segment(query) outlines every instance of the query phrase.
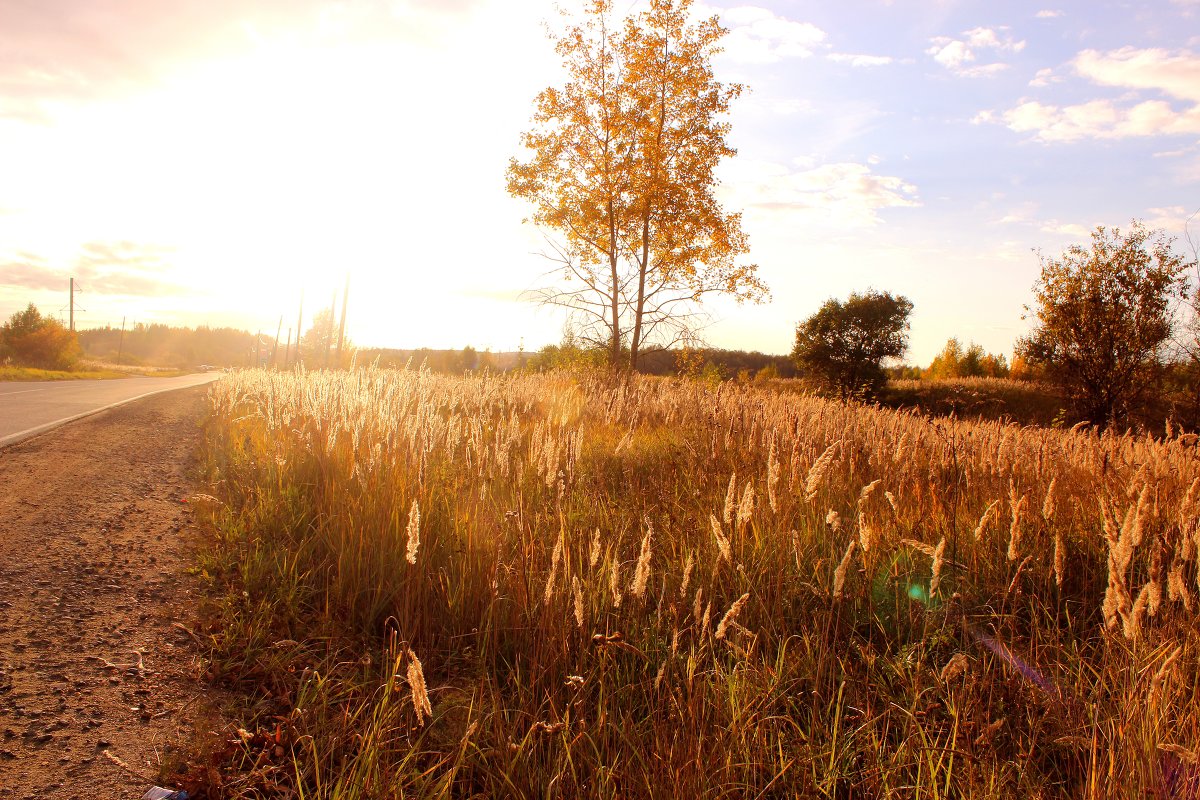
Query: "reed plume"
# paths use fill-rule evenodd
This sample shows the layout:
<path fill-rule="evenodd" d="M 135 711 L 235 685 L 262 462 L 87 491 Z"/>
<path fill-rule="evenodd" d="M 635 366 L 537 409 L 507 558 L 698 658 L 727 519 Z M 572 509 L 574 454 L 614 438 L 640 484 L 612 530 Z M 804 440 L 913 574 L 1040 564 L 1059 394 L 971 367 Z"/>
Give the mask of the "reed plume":
<path fill-rule="evenodd" d="M 733 625 L 737 617 L 750 597 L 749 593 L 744 593 L 732 604 L 720 621 L 715 633 L 715 639 L 720 640 L 725 639 L 729 626 Z"/>
<path fill-rule="evenodd" d="M 418 724 L 423 725 L 426 717 L 432 718 L 432 709 L 427 690 L 422 663 L 415 653 L 410 653 L 410 658 L 407 670 L 407 681 L 411 689 L 413 706 L 418 720 Z"/>
<path fill-rule="evenodd" d="M 417 499 L 415 497 L 411 504 L 406 532 L 407 536 L 406 559 L 409 564 L 415 565 L 420 544 L 420 512 Z"/>
<path fill-rule="evenodd" d="M 852 539 L 848 545 L 840 562 L 835 570 L 833 578 L 832 595 L 834 599 L 841 599 L 843 596 L 843 589 L 848 570 L 850 566 L 854 550 L 857 545 L 857 541 Z"/>
<path fill-rule="evenodd" d="M 633 579 L 630 586 L 630 591 L 633 596 L 640 600 L 644 597 L 650 573 L 650 564 L 652 549 L 653 527 L 647 522 L 647 529 L 642 541 L 640 553 L 636 565 Z"/>
<path fill-rule="evenodd" d="M 732 563 L 730 540 L 724 534 L 721 524 L 714 515 L 710 515 L 710 521 L 711 527 L 718 549 L 719 558 Z"/>

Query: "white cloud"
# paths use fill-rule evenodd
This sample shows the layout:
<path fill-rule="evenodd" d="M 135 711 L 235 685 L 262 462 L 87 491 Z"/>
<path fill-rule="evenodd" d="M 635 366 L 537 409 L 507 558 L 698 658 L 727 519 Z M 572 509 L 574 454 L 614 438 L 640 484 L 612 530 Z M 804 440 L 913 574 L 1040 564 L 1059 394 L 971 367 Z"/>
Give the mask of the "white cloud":
<path fill-rule="evenodd" d="M 933 38 L 931 47 L 926 50 L 927 54 L 933 56 L 934 60 L 946 67 L 953 70 L 965 63 L 976 60 L 974 54 L 964 42 L 950 39 L 946 37 Z"/>
<path fill-rule="evenodd" d="M 991 221 L 991 224 L 1034 224 L 1038 205 L 1030 200 L 1020 204 L 998 219 Z"/>
<path fill-rule="evenodd" d="M 1066 13 L 1061 10 L 1055 10 L 1046 9 L 1042 10 L 1039 10 L 1034 17 L 1041 19 L 1046 19 L 1062 17 Z"/>
<path fill-rule="evenodd" d="M 1102 85 L 1139 89 L 1157 90 L 1181 99 L 1200 102 L 1200 56 L 1186 50 L 1173 52 L 1158 48 L 1140 49 L 1129 46 L 1104 53 L 1094 50 L 1085 50 L 1079 53 L 1072 62 L 1075 71 L 1080 75 Z"/>
<path fill-rule="evenodd" d="M 1087 239 L 1090 235 L 1090 230 L 1084 226 L 1077 223 L 1063 223 L 1056 220 L 1050 220 L 1041 225 L 1040 230 L 1049 233 L 1053 233 L 1080 239 Z"/>
<path fill-rule="evenodd" d="M 1185 111 L 1176 111 L 1165 101 L 1145 101 L 1130 107 L 1119 107 L 1108 99 L 1061 107 L 1027 100 L 999 116 L 1011 130 L 1022 133 L 1033 133 L 1036 140 L 1047 142 L 1073 142 L 1085 138 L 1114 139 L 1165 134 L 1189 134 L 1200 133 L 1200 108 L 1194 107 Z M 975 117 L 981 121 L 994 121 L 997 117 L 993 114 L 986 117 L 982 114 Z"/>
<path fill-rule="evenodd" d="M 957 71 L 958 76 L 971 78 L 978 77 L 989 77 L 1009 68 L 1008 64 L 1000 62 L 996 62 L 988 64 L 965 68 Z"/>
<path fill-rule="evenodd" d="M 1054 75 L 1052 68 L 1044 68 L 1038 70 L 1034 78 L 1029 81 L 1028 85 L 1037 88 L 1042 88 L 1062 81 L 1063 77 Z"/>
<path fill-rule="evenodd" d="M 812 56 L 815 49 L 824 46 L 825 32 L 811 23 L 794 21 L 763 8 L 752 6 L 739 6 L 719 12 L 722 24 L 728 28 L 729 32 L 722 42 L 727 58 L 740 63 L 774 63 L 787 58 L 804 58 Z"/>
<path fill-rule="evenodd" d="M 863 54 L 837 53 L 832 53 L 827 56 L 829 59 L 838 63 L 847 63 L 854 67 L 867 67 L 884 66 L 894 63 L 895 59 L 889 56 L 882 56 Z"/>
<path fill-rule="evenodd" d="M 992 224 L 1008 225 L 1013 224 L 1031 228 L 1035 227 L 1042 232 L 1060 235 L 1077 239 L 1085 239 L 1090 236 L 1090 229 L 1078 223 L 1061 221 L 1057 219 L 1039 219 L 1037 203 L 1031 201 L 1020 204 L 998 219 L 992 221 Z"/>
<path fill-rule="evenodd" d="M 1027 100 L 1000 114 L 990 111 L 979 112 L 973 121 L 977 123 L 1001 121 L 1014 131 L 1033 134 L 1035 139 L 1044 142 L 1071 142 L 1086 138 L 1113 139 L 1162 135 L 1186 135 L 1200 133 L 1200 56 L 1185 50 L 1173 52 L 1157 48 L 1145 49 L 1125 47 L 1112 51 L 1083 50 L 1070 63 L 1077 74 L 1096 84 L 1134 90 L 1118 100 L 1100 99 L 1062 107 Z M 1157 92 L 1193 103 L 1180 109 L 1163 99 L 1137 100 L 1139 90 Z M 1040 70 L 1029 85 L 1040 87 L 1059 80 L 1050 70 Z"/>
<path fill-rule="evenodd" d="M 1024 49 L 1026 41 L 1013 39 L 1005 25 L 997 28 L 978 27 L 962 32 L 963 40 L 943 36 L 933 38 L 925 52 L 941 65 L 960 77 L 987 77 L 1006 69 L 1008 65 L 1000 61 L 975 66 L 978 52 L 987 51 L 1017 53 Z"/>
<path fill-rule="evenodd" d="M 874 174 L 870 166 L 854 162 L 840 162 L 811 167 L 800 166 L 796 168 L 777 163 L 748 161 L 734 167 L 736 175 L 725 181 L 738 205 L 752 211 L 803 217 L 822 224 L 832 223 L 844 227 L 871 227 L 882 222 L 878 212 L 888 208 L 915 207 L 920 205 L 915 186 L 899 177 Z"/>
<path fill-rule="evenodd" d="M 1151 155 L 1155 158 L 1177 158 L 1192 154 L 1200 150 L 1200 142 L 1196 142 L 1191 145 L 1171 150 L 1157 151 Z"/>
<path fill-rule="evenodd" d="M 1188 221 L 1196 212 L 1195 208 L 1190 209 L 1183 206 L 1176 205 L 1167 207 L 1155 207 L 1147 209 L 1144 221 L 1147 227 L 1151 228 L 1160 229 L 1171 235 L 1181 235 L 1185 233 L 1185 227 L 1190 227 L 1194 238 L 1198 229 L 1197 219 L 1193 218 L 1188 226 Z"/>

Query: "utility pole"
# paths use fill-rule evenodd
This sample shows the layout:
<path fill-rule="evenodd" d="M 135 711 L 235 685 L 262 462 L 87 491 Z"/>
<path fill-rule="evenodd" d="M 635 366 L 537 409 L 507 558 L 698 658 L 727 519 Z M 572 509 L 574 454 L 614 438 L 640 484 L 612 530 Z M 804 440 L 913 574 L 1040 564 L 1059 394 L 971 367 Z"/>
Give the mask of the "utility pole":
<path fill-rule="evenodd" d="M 287 343 L 285 346 L 285 350 L 283 362 L 285 369 L 289 363 L 290 348 L 292 332 L 292 329 L 289 327 L 287 335 Z"/>
<path fill-rule="evenodd" d="M 261 329 L 259 329 L 255 336 L 253 346 L 253 360 L 252 367 L 258 369 L 261 365 L 260 361 L 261 347 Z"/>
<path fill-rule="evenodd" d="M 304 296 L 302 289 L 300 300 L 300 306 L 297 319 L 296 330 L 297 351 L 295 355 L 293 364 L 294 366 L 300 364 L 300 349 L 302 325 L 302 319 Z"/>
<path fill-rule="evenodd" d="M 69 305 L 70 309 L 69 314 L 69 330 L 73 333 L 75 329 L 74 322 L 74 280 L 72 276 L 70 279 L 70 294 Z"/>
<path fill-rule="evenodd" d="M 123 351 L 123 340 L 125 329 L 126 318 L 123 316 L 120 336 L 119 341 L 119 346 L 117 364 L 120 365 L 121 363 Z"/>
<path fill-rule="evenodd" d="M 274 342 L 270 362 L 273 369 L 276 365 L 276 358 L 278 343 L 282 327 L 282 322 L 283 316 L 281 315 L 277 329 L 277 333 Z"/>
<path fill-rule="evenodd" d="M 329 327 L 326 338 L 326 344 L 324 360 L 324 368 L 329 369 L 329 357 L 332 346 L 333 332 L 333 318 L 336 308 L 336 291 L 335 289 L 331 302 L 329 320 Z"/>
<path fill-rule="evenodd" d="M 343 295 L 343 299 L 338 336 L 337 351 L 337 365 L 340 367 L 342 363 L 342 355 L 346 317 L 346 312 L 350 278 L 349 274 L 347 274 Z"/>

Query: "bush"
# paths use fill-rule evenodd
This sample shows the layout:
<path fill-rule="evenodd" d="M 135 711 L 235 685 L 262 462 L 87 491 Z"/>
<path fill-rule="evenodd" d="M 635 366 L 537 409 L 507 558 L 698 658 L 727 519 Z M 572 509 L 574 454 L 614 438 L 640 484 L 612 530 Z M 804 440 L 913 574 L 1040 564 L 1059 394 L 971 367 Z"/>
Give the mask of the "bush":
<path fill-rule="evenodd" d="M 865 294 L 854 293 L 844 302 L 832 298 L 826 301 L 816 313 L 798 325 L 792 357 L 800 370 L 807 376 L 815 378 L 840 398 L 875 397 L 887 382 L 882 362 L 890 358 L 900 358 L 907 348 L 909 317 L 913 307 L 907 298 L 869 289 Z"/>
<path fill-rule="evenodd" d="M 1042 259 L 1042 273 L 1034 288 L 1036 306 L 1030 310 L 1037 323 L 1030 335 L 1018 341 L 1018 354 L 1035 366 L 1041 366 L 1071 401 L 1078 416 L 1102 425 L 1122 425 L 1155 400 L 1163 370 L 1164 347 L 1172 331 L 1172 303 L 1186 299 L 1186 271 L 1189 263 L 1171 250 L 1172 240 L 1160 231 L 1150 231 L 1135 221 L 1126 235 L 1100 226 L 1093 232 L 1091 249 L 1076 244 L 1056 259 Z"/>
<path fill-rule="evenodd" d="M 75 335 L 56 320 L 42 316 L 32 303 L 25 310 L 15 313 L 0 329 L 0 352 L 20 365 L 42 369 L 61 370 L 71 369 L 79 359 L 80 349 Z"/>

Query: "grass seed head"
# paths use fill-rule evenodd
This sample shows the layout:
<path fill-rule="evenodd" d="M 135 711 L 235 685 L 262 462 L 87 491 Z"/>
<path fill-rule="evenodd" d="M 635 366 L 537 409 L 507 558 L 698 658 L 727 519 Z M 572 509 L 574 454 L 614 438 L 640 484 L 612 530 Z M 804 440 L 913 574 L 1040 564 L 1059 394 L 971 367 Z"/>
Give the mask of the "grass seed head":
<path fill-rule="evenodd" d="M 423 725 L 426 717 L 432 717 L 432 709 L 426 686 L 422 663 L 414 653 L 410 653 L 410 658 L 407 670 L 407 680 L 412 693 L 412 703 L 418 719 L 418 724 Z"/>
<path fill-rule="evenodd" d="M 755 496 L 752 483 L 747 482 L 737 512 L 737 527 L 739 531 L 746 522 L 748 522 L 753 513 Z"/>
<path fill-rule="evenodd" d="M 724 534 L 721 524 L 714 515 L 710 515 L 710 522 L 718 550 L 718 558 L 732 562 L 730 541 Z"/>
<path fill-rule="evenodd" d="M 584 626 L 584 605 L 582 587 L 580 580 L 577 576 L 572 576 L 572 586 L 574 602 L 574 615 L 578 627 L 582 629 Z"/>
<path fill-rule="evenodd" d="M 650 563 L 652 552 L 652 540 L 653 530 L 651 525 L 647 522 L 647 529 L 641 544 L 641 548 L 633 579 L 630 586 L 630 593 L 639 600 L 644 598 L 650 574 Z"/>
<path fill-rule="evenodd" d="M 731 606 L 719 622 L 715 635 L 716 640 L 723 640 L 726 636 L 728 629 L 734 622 L 749 598 L 749 593 L 743 593 Z"/>
<path fill-rule="evenodd" d="M 725 524 L 732 524 L 734 519 L 734 514 L 736 499 L 736 471 L 731 473 L 726 496 L 723 515 L 723 520 Z"/>
<path fill-rule="evenodd" d="M 933 554 L 930 589 L 930 595 L 932 596 L 937 594 L 940 584 L 945 563 L 944 555 L 947 544 L 947 539 L 943 536 L 934 550 Z"/>
<path fill-rule="evenodd" d="M 406 533 L 407 537 L 406 558 L 409 564 L 415 565 L 420 545 L 420 512 L 418 502 L 414 497 L 410 510 Z"/>
<path fill-rule="evenodd" d="M 852 539 L 848 545 L 840 562 L 835 570 L 833 578 L 832 595 L 834 599 L 841 599 L 843 596 L 843 591 L 847 573 L 851 563 L 854 550 L 857 545 L 857 541 Z"/>

